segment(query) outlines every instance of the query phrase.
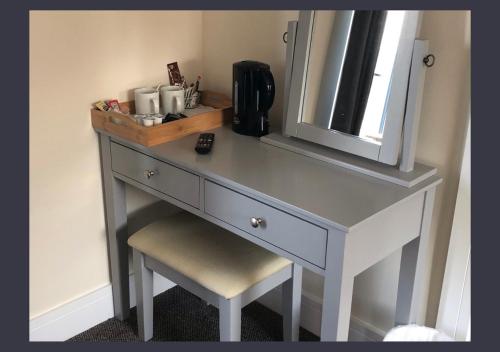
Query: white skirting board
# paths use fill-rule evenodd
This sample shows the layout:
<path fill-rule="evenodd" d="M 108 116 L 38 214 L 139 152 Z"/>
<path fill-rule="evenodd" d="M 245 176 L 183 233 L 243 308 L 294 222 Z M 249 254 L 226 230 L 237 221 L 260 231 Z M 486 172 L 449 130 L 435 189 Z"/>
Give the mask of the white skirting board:
<path fill-rule="evenodd" d="M 30 341 L 64 341 L 108 319 L 113 317 L 113 309 L 111 284 L 105 286 L 30 320 Z M 321 320 L 321 299 L 304 291 L 302 293 L 301 326 L 319 336 Z M 353 316 L 350 323 L 349 341 L 382 341 L 385 332 Z M 279 313 L 281 312 L 281 291 L 278 287 L 257 300 L 270 309 Z M 156 295 L 176 285 L 174 283 L 154 273 L 154 294 Z M 131 307 L 135 307 L 135 291 L 133 273 L 130 277 L 130 287 Z"/>
<path fill-rule="evenodd" d="M 29 337 L 30 341 L 65 341 L 74 336 L 108 319 L 113 317 L 113 306 L 111 285 L 109 284 L 90 293 L 49 311 L 30 320 L 29 329 L 30 330 Z M 154 294 L 157 295 L 175 286 L 174 283 L 154 273 Z M 131 274 L 129 282 L 130 290 L 130 307 L 136 306 L 135 297 L 135 283 L 133 274 Z"/>
<path fill-rule="evenodd" d="M 302 290 L 301 315 L 300 324 L 302 327 L 318 336 L 320 335 L 321 325 L 322 299 L 306 291 Z M 382 341 L 386 333 L 387 332 L 374 326 L 356 317 L 351 315 L 348 341 Z M 274 311 L 281 314 L 281 288 L 279 287 L 272 290 L 257 300 L 262 304 Z"/>

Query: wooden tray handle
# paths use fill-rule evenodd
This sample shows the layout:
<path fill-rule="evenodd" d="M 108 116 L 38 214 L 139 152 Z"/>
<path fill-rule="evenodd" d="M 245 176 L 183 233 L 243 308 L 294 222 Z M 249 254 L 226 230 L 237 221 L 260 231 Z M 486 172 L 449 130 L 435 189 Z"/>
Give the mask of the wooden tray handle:
<path fill-rule="evenodd" d="M 126 127 L 133 127 L 137 126 L 137 125 L 136 121 L 129 116 L 127 115 L 123 115 L 118 113 L 114 113 L 105 117 L 104 124 L 107 125 L 111 124 Z"/>
<path fill-rule="evenodd" d="M 133 119 L 130 116 L 117 113 L 113 113 L 106 116 L 103 122 L 103 129 L 108 132 L 112 133 L 116 133 L 120 135 L 129 135 L 132 133 L 136 132 L 141 129 L 141 126 Z"/>

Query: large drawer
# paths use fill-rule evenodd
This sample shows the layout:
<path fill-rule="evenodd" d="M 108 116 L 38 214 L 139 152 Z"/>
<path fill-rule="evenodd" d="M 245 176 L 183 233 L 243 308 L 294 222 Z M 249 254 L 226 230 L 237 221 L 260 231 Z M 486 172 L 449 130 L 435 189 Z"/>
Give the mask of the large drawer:
<path fill-rule="evenodd" d="M 111 144 L 112 170 L 163 193 L 199 209 L 199 177 L 169 164 L 153 158 L 134 150 L 113 142 Z"/>
<path fill-rule="evenodd" d="M 325 268 L 325 260 L 327 236 L 327 231 L 322 228 L 256 200 L 209 181 L 205 181 L 205 212 L 210 215 L 238 228 L 305 260 L 322 268 Z M 263 221 L 254 228 L 251 222 L 252 217 Z"/>

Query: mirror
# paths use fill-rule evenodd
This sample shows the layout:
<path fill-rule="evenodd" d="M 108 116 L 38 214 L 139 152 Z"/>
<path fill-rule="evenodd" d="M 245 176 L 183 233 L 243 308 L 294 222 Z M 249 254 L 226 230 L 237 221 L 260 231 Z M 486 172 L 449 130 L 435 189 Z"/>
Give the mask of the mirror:
<path fill-rule="evenodd" d="M 383 134 L 383 113 L 403 22 L 404 11 L 317 11 L 315 16 L 311 44 L 311 51 L 307 69 L 309 78 L 307 83 L 302 121 L 322 128 L 331 129 L 361 137 L 378 144 Z M 323 101 L 322 105 L 318 106 L 318 100 Z"/>
<path fill-rule="evenodd" d="M 413 46 L 419 21 L 418 11 L 301 11 L 297 29 L 288 107 L 284 130 L 285 134 L 342 150 L 393 165 L 397 163 L 407 92 Z"/>

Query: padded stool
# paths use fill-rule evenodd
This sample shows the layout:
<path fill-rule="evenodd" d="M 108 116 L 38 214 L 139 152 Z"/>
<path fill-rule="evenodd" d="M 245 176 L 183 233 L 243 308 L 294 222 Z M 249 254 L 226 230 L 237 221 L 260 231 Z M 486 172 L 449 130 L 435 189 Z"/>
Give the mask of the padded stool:
<path fill-rule="evenodd" d="M 128 239 L 128 243 L 133 249 L 133 259 L 135 276 L 138 328 L 140 338 L 146 341 L 153 337 L 153 271 L 172 281 L 211 304 L 219 308 L 220 341 L 239 341 L 241 332 L 241 309 L 270 290 L 282 284 L 283 332 L 284 340 L 297 341 L 299 331 L 302 267 L 190 213 L 182 212 L 150 224 L 138 231 Z"/>

